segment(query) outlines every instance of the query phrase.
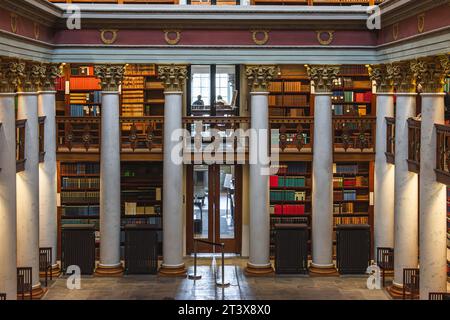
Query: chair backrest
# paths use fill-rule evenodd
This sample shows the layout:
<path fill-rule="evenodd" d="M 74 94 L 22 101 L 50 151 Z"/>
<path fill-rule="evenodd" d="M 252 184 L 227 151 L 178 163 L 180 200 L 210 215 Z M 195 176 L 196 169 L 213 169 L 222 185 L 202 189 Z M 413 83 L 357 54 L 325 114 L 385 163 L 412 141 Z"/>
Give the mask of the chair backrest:
<path fill-rule="evenodd" d="M 32 290 L 32 268 L 30 267 L 19 267 L 17 268 L 18 286 L 18 293 L 23 294 L 28 291 L 31 292 Z"/>
<path fill-rule="evenodd" d="M 377 264 L 385 268 L 393 268 L 394 266 L 394 249 L 389 247 L 378 247 L 377 250 Z"/>
<path fill-rule="evenodd" d="M 418 290 L 419 288 L 419 273 L 420 275 L 419 269 L 415 268 L 404 268 L 403 271 L 403 285 L 409 287 L 407 288 Z"/>
<path fill-rule="evenodd" d="M 52 260 L 52 248 L 50 247 L 46 247 L 44 248 L 40 248 L 39 251 L 39 268 L 40 272 L 45 272 L 51 266 Z"/>
<path fill-rule="evenodd" d="M 0 301 L 5 301 L 7 296 L 6 293 L 0 293 Z"/>

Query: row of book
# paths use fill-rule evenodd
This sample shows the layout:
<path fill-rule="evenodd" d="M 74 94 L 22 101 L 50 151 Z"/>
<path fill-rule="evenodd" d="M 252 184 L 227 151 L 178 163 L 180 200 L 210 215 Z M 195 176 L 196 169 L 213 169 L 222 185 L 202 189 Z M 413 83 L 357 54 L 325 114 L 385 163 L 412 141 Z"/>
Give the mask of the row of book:
<path fill-rule="evenodd" d="M 147 215 L 156 215 L 161 214 L 161 206 L 138 206 L 136 202 L 125 202 L 124 205 L 124 215 L 126 216 Z"/>
<path fill-rule="evenodd" d="M 92 77 L 71 77 L 69 82 L 69 86 L 70 90 L 101 90 L 100 81 L 98 78 Z"/>
<path fill-rule="evenodd" d="M 359 170 L 359 168 L 357 164 L 338 164 L 334 163 L 333 166 L 333 173 L 342 174 L 357 174 Z"/>
<path fill-rule="evenodd" d="M 145 89 L 156 90 L 164 90 L 164 87 L 162 82 L 160 81 L 149 81 L 145 82 Z"/>
<path fill-rule="evenodd" d="M 306 185 L 306 178 L 301 176 L 286 176 L 274 175 L 269 178 L 270 183 L 270 187 L 305 187 Z M 280 171 L 278 171 L 278 174 L 280 174 Z"/>
<path fill-rule="evenodd" d="M 162 192 L 160 187 L 146 187 L 142 186 L 135 189 L 128 189 L 122 190 L 122 196 L 125 197 L 135 197 L 145 199 L 151 198 L 157 201 L 161 201 L 161 196 Z"/>
<path fill-rule="evenodd" d="M 364 65 L 344 65 L 340 66 L 340 74 L 345 75 L 368 75 L 368 70 L 366 66 Z"/>
<path fill-rule="evenodd" d="M 305 205 L 301 204 L 291 205 L 280 205 L 276 204 L 278 205 L 271 205 L 270 208 L 270 214 L 279 215 L 300 215 L 305 214 Z"/>
<path fill-rule="evenodd" d="M 156 70 L 155 65 L 139 65 L 136 64 L 132 65 L 128 65 L 126 66 L 124 75 L 127 76 L 137 75 L 140 76 L 152 76 L 156 74 Z"/>
<path fill-rule="evenodd" d="M 304 174 L 308 172 L 308 164 L 303 162 L 301 163 L 293 163 L 288 165 L 286 164 L 280 164 L 273 167 L 278 169 L 278 175 L 291 175 Z"/>
<path fill-rule="evenodd" d="M 340 105 L 333 105 L 333 114 L 336 116 L 344 116 L 342 115 L 351 116 L 365 116 L 369 113 L 368 110 L 367 105 L 356 105 L 358 106 L 352 105 L 342 105 L 338 104 Z"/>
<path fill-rule="evenodd" d="M 368 177 L 362 176 L 358 176 L 354 177 L 333 177 L 333 187 L 335 188 L 356 187 L 368 187 Z"/>
<path fill-rule="evenodd" d="M 308 102 L 308 98 L 307 95 L 270 95 L 269 98 L 269 106 L 284 107 L 307 107 L 309 106 Z"/>
<path fill-rule="evenodd" d="M 369 80 L 354 80 L 353 78 L 347 77 L 341 77 L 339 78 L 338 78 L 333 81 L 333 86 L 341 88 L 341 87 L 348 88 L 367 89 L 371 89 L 372 85 L 371 81 Z"/>
<path fill-rule="evenodd" d="M 99 201 L 100 195 L 99 191 L 65 191 L 61 192 L 61 202 L 66 203 L 98 203 Z"/>
<path fill-rule="evenodd" d="M 140 76 L 125 76 L 122 83 L 122 89 L 143 89 L 144 85 L 144 77 Z"/>
<path fill-rule="evenodd" d="M 65 163 L 61 165 L 61 173 L 62 175 L 69 174 L 99 174 L 100 170 L 100 166 L 99 163 Z"/>
<path fill-rule="evenodd" d="M 71 105 L 70 106 L 70 116 L 74 117 L 95 116 L 100 116 L 100 106 L 86 105 L 79 105 L 73 104 Z"/>
<path fill-rule="evenodd" d="M 101 91 L 90 91 L 92 92 L 74 93 L 70 93 L 69 98 L 70 104 L 85 104 L 89 103 L 94 104 L 101 104 L 102 100 L 102 95 Z"/>
<path fill-rule="evenodd" d="M 162 227 L 161 222 L 160 216 L 157 216 L 153 217 L 130 217 L 122 218 L 121 221 L 121 225 L 124 226 L 128 224 L 145 225 L 154 225 Z"/>
<path fill-rule="evenodd" d="M 363 92 L 345 91 L 334 91 L 332 95 L 332 102 L 335 103 L 344 103 L 346 102 L 351 103 L 355 102 L 360 103 L 370 103 L 372 100 L 372 92 L 370 91 Z"/>
<path fill-rule="evenodd" d="M 281 190 L 271 190 L 270 193 L 270 201 L 305 201 L 306 199 L 306 192 L 304 191 Z"/>
<path fill-rule="evenodd" d="M 334 203 L 333 206 L 333 214 L 350 214 L 355 213 L 355 206 L 353 202 L 348 202 L 344 203 L 340 203 L 338 204 Z"/>
<path fill-rule="evenodd" d="M 100 211 L 100 207 L 98 205 L 95 205 L 91 206 L 64 206 L 63 209 L 63 216 L 67 217 L 74 216 L 99 216 Z"/>
<path fill-rule="evenodd" d="M 71 66 L 70 70 L 70 74 L 73 76 L 93 76 L 94 74 L 94 67 L 92 66 Z"/>
<path fill-rule="evenodd" d="M 369 220 L 368 217 L 334 217 L 333 220 L 333 226 L 336 226 L 342 224 L 368 224 Z"/>
<path fill-rule="evenodd" d="M 101 187 L 100 186 L 100 179 L 98 178 L 75 178 L 63 177 L 61 183 L 61 187 L 64 188 L 78 188 L 82 189 L 84 188 L 88 188 L 92 189 Z"/>
<path fill-rule="evenodd" d="M 84 218 L 78 219 L 70 218 L 66 218 L 62 220 L 62 226 L 64 229 L 64 225 L 81 224 L 94 224 L 94 228 L 98 230 L 99 229 L 99 225 L 100 223 L 98 218 L 88 219 Z M 99 233 L 98 236 L 99 238 Z"/>
<path fill-rule="evenodd" d="M 298 81 L 275 81 L 270 83 L 269 87 L 269 91 L 272 92 L 276 93 L 285 92 L 307 92 L 311 89 L 310 88 L 309 84 L 302 84 L 302 82 Z"/>
<path fill-rule="evenodd" d="M 356 190 L 341 190 L 337 191 L 333 192 L 334 201 L 350 201 L 361 200 L 368 201 L 369 199 L 369 195 L 365 193 L 359 193 L 358 194 Z"/>

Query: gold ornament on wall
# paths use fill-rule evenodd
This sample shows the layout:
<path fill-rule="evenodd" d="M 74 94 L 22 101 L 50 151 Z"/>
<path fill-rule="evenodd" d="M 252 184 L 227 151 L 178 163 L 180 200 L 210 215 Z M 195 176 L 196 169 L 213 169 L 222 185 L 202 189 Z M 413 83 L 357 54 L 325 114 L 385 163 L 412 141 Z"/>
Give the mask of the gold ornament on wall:
<path fill-rule="evenodd" d="M 392 33 L 394 41 L 395 40 L 397 40 L 399 35 L 399 24 L 397 23 L 393 25 Z"/>
<path fill-rule="evenodd" d="M 117 40 L 117 36 L 118 30 L 116 29 L 101 29 L 100 32 L 101 39 L 104 44 L 113 44 Z"/>
<path fill-rule="evenodd" d="M 425 14 L 422 14 L 417 17 L 418 21 L 417 20 L 418 26 L 418 32 L 420 33 L 424 32 L 425 28 Z"/>
<path fill-rule="evenodd" d="M 269 31 L 267 30 L 252 30 L 252 39 L 256 45 L 263 45 L 267 43 L 269 39 Z"/>
<path fill-rule="evenodd" d="M 181 31 L 179 30 L 163 30 L 166 43 L 170 45 L 174 45 L 178 44 L 181 38 Z"/>
<path fill-rule="evenodd" d="M 17 14 L 12 13 L 10 17 L 11 29 L 11 30 L 13 33 L 17 33 L 18 29 L 18 19 L 19 19 Z"/>
<path fill-rule="evenodd" d="M 40 25 L 36 22 L 34 22 L 34 27 L 33 25 L 34 32 L 34 36 L 36 40 L 38 40 L 40 36 Z"/>
<path fill-rule="evenodd" d="M 332 30 L 323 31 L 316 31 L 317 35 L 317 39 L 320 44 L 323 45 L 329 45 L 333 42 L 334 38 L 334 35 L 335 31 L 330 31 Z"/>

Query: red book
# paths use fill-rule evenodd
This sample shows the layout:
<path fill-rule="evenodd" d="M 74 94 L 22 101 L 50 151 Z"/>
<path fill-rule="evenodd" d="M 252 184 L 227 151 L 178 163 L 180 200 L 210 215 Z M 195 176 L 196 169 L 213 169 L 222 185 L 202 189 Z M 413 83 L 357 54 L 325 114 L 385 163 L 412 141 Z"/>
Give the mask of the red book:
<path fill-rule="evenodd" d="M 372 100 L 372 92 L 368 91 L 364 94 L 364 100 L 365 102 L 369 102 L 369 104 Z"/>
<path fill-rule="evenodd" d="M 270 176 L 270 187 L 278 187 L 278 176 Z"/>

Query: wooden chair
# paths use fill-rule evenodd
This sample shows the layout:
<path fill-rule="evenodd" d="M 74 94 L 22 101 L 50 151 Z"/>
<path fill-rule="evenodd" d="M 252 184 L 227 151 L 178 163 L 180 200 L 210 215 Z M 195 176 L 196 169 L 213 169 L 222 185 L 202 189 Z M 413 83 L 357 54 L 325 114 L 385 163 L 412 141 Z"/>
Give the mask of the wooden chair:
<path fill-rule="evenodd" d="M 32 268 L 30 267 L 18 267 L 17 270 L 17 293 L 22 296 L 22 300 L 26 299 L 25 298 L 25 293 L 29 291 L 29 296 L 31 301 L 32 299 Z"/>
<path fill-rule="evenodd" d="M 435 301 L 450 300 L 450 293 L 442 292 L 430 292 L 429 295 L 429 300 Z"/>
<path fill-rule="evenodd" d="M 407 268 L 403 269 L 403 299 L 405 300 L 408 293 L 410 298 L 411 299 L 419 298 L 419 284 L 420 276 L 419 269 L 417 268 Z"/>
<path fill-rule="evenodd" d="M 0 293 L 0 301 L 5 301 L 7 296 L 6 293 Z"/>
<path fill-rule="evenodd" d="M 43 274 L 45 274 L 45 285 L 47 288 L 48 284 L 48 276 L 50 273 L 50 279 L 53 280 L 52 277 L 52 248 L 48 247 L 50 248 L 40 248 L 39 251 L 39 272 Z"/>
<path fill-rule="evenodd" d="M 385 286 L 385 275 L 386 271 L 394 271 L 394 250 L 393 248 L 385 247 L 378 247 L 377 250 L 377 264 L 381 271 L 382 271 L 382 275 L 383 287 Z"/>

